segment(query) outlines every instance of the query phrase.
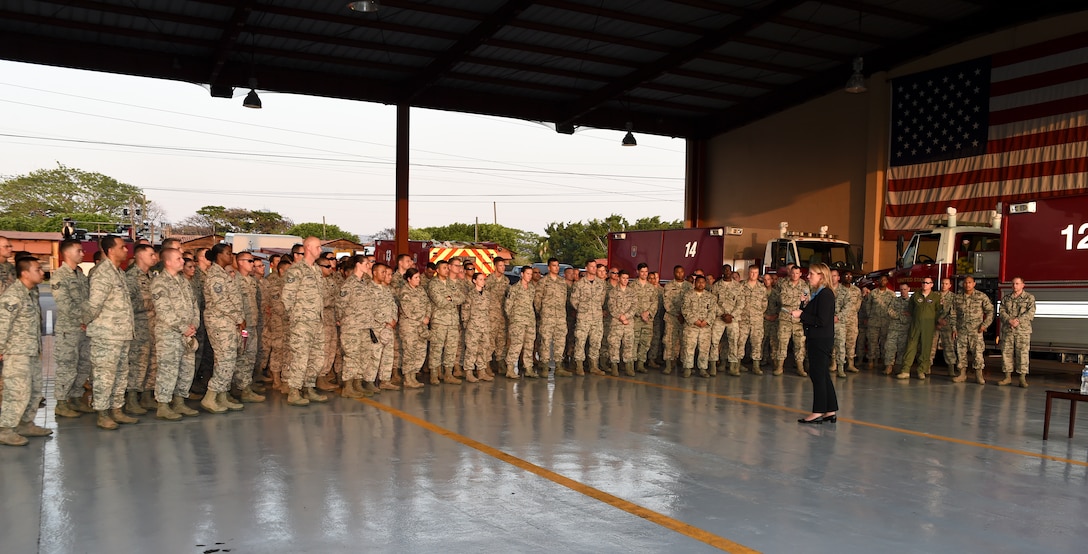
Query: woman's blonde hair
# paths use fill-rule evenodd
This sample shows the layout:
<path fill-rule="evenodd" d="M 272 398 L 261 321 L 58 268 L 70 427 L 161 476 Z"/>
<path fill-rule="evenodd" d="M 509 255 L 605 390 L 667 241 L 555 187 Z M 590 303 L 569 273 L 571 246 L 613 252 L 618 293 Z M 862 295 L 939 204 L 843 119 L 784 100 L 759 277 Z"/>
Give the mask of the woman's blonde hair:
<path fill-rule="evenodd" d="M 831 280 L 830 269 L 825 263 L 816 263 L 809 266 L 809 273 L 818 273 L 821 277 L 820 285 L 831 287 Z"/>

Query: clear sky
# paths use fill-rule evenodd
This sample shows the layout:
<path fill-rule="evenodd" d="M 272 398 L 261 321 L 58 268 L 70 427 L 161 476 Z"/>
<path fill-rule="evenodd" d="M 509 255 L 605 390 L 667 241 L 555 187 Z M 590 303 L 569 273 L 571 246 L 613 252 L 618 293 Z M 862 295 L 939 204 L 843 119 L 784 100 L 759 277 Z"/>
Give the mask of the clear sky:
<path fill-rule="evenodd" d="M 178 221 L 206 204 L 272 210 L 299 222 L 325 220 L 365 236 L 394 225 L 394 172 L 395 106 L 258 91 L 264 107 L 261 111 L 241 107 L 246 90 L 236 89 L 234 99 L 213 98 L 203 85 L 0 61 L 0 178 L 60 164 L 104 174 L 141 188 L 167 210 L 168 221 Z M 411 227 L 493 220 L 493 202 L 497 203 L 498 224 L 541 233 L 549 222 L 603 218 L 614 212 L 631 219 L 657 215 L 667 220 L 682 219 L 685 141 L 636 133 L 638 147 L 621 147 L 623 132 L 583 129 L 568 137 L 541 123 L 413 108 L 411 115 Z"/>

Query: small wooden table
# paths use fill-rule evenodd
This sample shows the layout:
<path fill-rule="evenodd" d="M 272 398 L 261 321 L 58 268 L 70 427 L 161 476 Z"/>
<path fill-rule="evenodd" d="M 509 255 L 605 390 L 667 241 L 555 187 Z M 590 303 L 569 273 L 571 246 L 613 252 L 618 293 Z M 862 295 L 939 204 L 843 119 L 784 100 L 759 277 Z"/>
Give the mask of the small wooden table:
<path fill-rule="evenodd" d="M 1044 422 L 1043 441 L 1048 440 L 1052 403 L 1052 399 L 1056 398 L 1070 400 L 1070 409 L 1068 433 L 1069 438 L 1074 437 L 1074 430 L 1077 402 L 1085 401 L 1088 402 L 1088 395 L 1082 394 L 1076 391 L 1068 391 L 1046 390 L 1046 402 Z"/>

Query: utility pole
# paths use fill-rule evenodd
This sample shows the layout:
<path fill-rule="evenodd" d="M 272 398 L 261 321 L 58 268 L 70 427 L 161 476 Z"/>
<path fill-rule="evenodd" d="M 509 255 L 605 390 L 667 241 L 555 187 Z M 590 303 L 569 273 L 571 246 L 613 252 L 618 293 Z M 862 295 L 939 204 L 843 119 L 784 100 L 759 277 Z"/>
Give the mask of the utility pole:
<path fill-rule="evenodd" d="M 475 219 L 474 234 L 474 242 L 479 242 L 479 219 L 478 215 Z"/>
<path fill-rule="evenodd" d="M 493 223 L 497 225 L 497 201 L 493 201 Z"/>
<path fill-rule="evenodd" d="M 326 232 L 327 234 L 326 227 L 326 219 L 324 215 L 322 218 L 322 240 L 326 240 Z"/>

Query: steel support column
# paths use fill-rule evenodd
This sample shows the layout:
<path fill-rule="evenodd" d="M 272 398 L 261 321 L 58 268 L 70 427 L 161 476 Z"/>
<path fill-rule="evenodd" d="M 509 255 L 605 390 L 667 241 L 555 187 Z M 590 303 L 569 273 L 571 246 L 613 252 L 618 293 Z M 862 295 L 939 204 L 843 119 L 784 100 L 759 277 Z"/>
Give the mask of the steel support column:
<path fill-rule="evenodd" d="M 688 139 L 686 151 L 685 193 L 684 208 L 684 226 L 688 228 L 700 227 L 704 218 L 704 210 L 703 201 L 705 197 L 706 173 L 707 139 Z"/>
<path fill-rule="evenodd" d="M 395 241 L 397 254 L 408 253 L 409 215 L 409 153 L 410 123 L 409 116 L 410 106 L 406 104 L 397 104 L 397 121 L 396 138 L 395 197 L 396 201 L 395 214 Z"/>

